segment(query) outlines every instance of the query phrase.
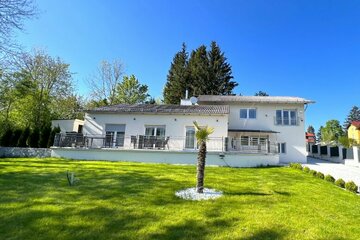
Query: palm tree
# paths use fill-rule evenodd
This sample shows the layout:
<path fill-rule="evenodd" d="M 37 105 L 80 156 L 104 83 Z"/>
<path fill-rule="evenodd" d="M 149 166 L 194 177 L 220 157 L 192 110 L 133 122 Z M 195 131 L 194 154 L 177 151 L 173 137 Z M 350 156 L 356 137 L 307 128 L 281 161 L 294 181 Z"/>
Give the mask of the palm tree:
<path fill-rule="evenodd" d="M 194 121 L 194 124 L 196 131 L 195 135 L 199 146 L 198 158 L 196 159 L 198 160 L 197 165 L 197 184 L 196 188 L 198 193 L 203 193 L 204 183 L 205 162 L 206 158 L 206 142 L 209 138 L 209 135 L 213 133 L 214 129 L 207 126 L 203 127 L 200 127 L 196 121 Z"/>

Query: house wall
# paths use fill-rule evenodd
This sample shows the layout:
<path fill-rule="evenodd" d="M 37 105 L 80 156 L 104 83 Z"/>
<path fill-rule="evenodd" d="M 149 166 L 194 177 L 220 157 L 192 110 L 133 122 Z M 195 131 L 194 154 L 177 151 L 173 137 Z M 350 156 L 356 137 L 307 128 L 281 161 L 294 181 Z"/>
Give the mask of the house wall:
<path fill-rule="evenodd" d="M 82 120 L 76 119 L 73 119 L 69 120 L 52 120 L 52 128 L 57 127 L 59 126 L 61 130 L 62 133 L 75 131 L 76 132 L 78 131 L 79 127 L 79 125 L 84 125 L 84 121 Z"/>
<path fill-rule="evenodd" d="M 353 139 L 358 143 L 360 143 L 360 130 L 359 130 L 353 125 L 351 125 L 348 129 L 348 138 Z"/>
<path fill-rule="evenodd" d="M 233 103 L 225 102 L 227 103 L 215 103 L 205 102 L 202 104 L 225 104 L 230 106 L 229 123 L 229 129 L 265 130 L 280 132 L 276 134 L 269 134 L 269 139 L 271 142 L 286 143 L 286 153 L 280 153 L 280 161 L 284 163 L 295 162 L 306 162 L 306 143 L 304 135 L 305 133 L 305 123 L 304 104 L 272 104 L 268 103 L 264 104 L 252 103 L 247 104 Z M 294 110 L 297 109 L 298 125 L 294 126 L 275 125 L 276 110 Z M 240 119 L 240 108 L 257 108 L 257 114 L 256 119 Z M 251 136 L 255 134 L 247 134 Z"/>
<path fill-rule="evenodd" d="M 183 149 L 186 130 L 186 127 L 193 126 L 193 122 L 197 121 L 199 125 L 207 125 L 214 128 L 214 133 L 209 137 L 213 138 L 217 138 L 220 140 L 215 144 L 220 144 L 221 149 L 221 142 L 222 138 L 227 136 L 228 115 L 163 115 L 159 114 L 157 115 L 151 114 L 116 114 L 94 113 L 85 113 L 85 120 L 83 132 L 86 135 L 101 135 L 105 134 L 105 124 L 125 124 L 125 138 L 124 147 L 130 147 L 131 143 L 130 140 L 130 136 L 145 135 L 145 125 L 165 125 L 165 136 L 170 136 L 170 141 L 172 145 L 173 149 Z M 103 141 L 99 140 L 94 140 L 94 147 L 101 147 Z"/>
<path fill-rule="evenodd" d="M 120 161 L 129 161 L 138 162 L 157 163 L 180 164 L 190 164 L 195 165 L 197 162 L 197 152 L 172 151 L 156 150 L 130 150 L 108 149 L 85 149 L 63 148 L 52 148 L 52 157 L 60 157 L 74 159 Z M 218 153 L 208 152 L 206 160 L 206 165 L 211 165 L 235 167 L 251 167 L 271 165 L 279 165 L 279 155 L 251 154 L 225 154 L 223 158 Z"/>

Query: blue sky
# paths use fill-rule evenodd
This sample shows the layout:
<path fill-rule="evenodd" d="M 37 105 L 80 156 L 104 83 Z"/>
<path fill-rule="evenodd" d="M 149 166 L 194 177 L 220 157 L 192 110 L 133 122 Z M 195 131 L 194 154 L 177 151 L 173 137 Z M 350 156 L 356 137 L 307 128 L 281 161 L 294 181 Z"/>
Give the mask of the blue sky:
<path fill-rule="evenodd" d="M 247 1 L 198 1 L 136 0 L 122 1 L 64 0 L 60 1 L 36 0 L 41 13 L 37 19 L 27 21 L 25 26 L 26 32 L 18 34 L 18 40 L 26 49 L 39 48 L 47 50 L 51 55 L 60 57 L 71 66 L 79 93 L 86 95 L 89 91 L 85 80 L 95 73 L 100 60 L 122 59 L 127 74 L 135 74 L 141 82 L 148 85 L 152 96 L 160 98 L 172 58 L 184 41 L 190 50 L 202 44 L 209 45 L 212 40 L 217 41 L 231 63 L 234 76 L 239 85 L 235 90 L 236 94 L 252 95 L 259 90 L 267 91 L 270 95 L 291 96 L 298 96 L 315 100 L 316 104 L 308 107 L 306 125 L 311 124 L 317 128 L 331 118 L 343 121 L 353 105 L 360 105 L 359 81 L 360 77 L 360 1 L 294 1 L 255 0 Z"/>

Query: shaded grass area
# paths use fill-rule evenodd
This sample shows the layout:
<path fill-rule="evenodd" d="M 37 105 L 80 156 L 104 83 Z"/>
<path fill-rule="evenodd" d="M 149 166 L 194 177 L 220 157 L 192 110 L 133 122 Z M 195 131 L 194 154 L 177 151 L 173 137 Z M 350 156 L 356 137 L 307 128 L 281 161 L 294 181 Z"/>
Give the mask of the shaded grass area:
<path fill-rule="evenodd" d="M 223 191 L 225 195 L 217 200 L 195 202 L 182 200 L 174 196 L 175 191 L 195 186 L 195 167 L 160 164 L 147 164 L 123 162 L 78 161 L 59 159 L 13 158 L 15 159 L 0 159 L 0 239 L 200 239 L 360 239 L 360 197 L 339 188 L 325 181 L 313 177 L 308 174 L 289 168 L 251 168 L 241 169 L 217 167 L 207 167 L 205 186 Z M 73 187 L 67 186 L 66 170 L 75 172 L 80 181 Z"/>

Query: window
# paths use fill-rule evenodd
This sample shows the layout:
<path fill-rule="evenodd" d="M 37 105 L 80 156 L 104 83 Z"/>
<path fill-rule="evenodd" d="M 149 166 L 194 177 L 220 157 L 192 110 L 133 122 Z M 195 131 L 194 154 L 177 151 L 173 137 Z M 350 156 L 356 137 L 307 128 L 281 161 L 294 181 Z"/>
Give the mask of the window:
<path fill-rule="evenodd" d="M 247 136 L 241 136 L 241 145 L 244 146 L 248 146 L 249 144 L 249 137 Z"/>
<path fill-rule="evenodd" d="M 165 126 L 145 126 L 145 136 L 152 136 L 161 137 L 165 137 Z"/>
<path fill-rule="evenodd" d="M 248 108 L 250 109 L 240 109 L 240 118 L 243 119 L 256 119 L 256 109 L 252 108 Z"/>
<path fill-rule="evenodd" d="M 278 125 L 290 125 L 294 126 L 297 125 L 297 114 L 296 110 L 276 110 L 275 124 Z"/>
<path fill-rule="evenodd" d="M 278 152 L 284 154 L 286 153 L 286 143 L 278 143 Z"/>
<path fill-rule="evenodd" d="M 106 124 L 105 127 L 106 136 L 105 141 L 106 139 L 106 145 L 112 146 L 113 147 L 122 147 L 124 146 L 125 130 L 125 124 Z"/>
<path fill-rule="evenodd" d="M 240 109 L 240 118 L 243 119 L 247 119 L 247 109 Z"/>
<path fill-rule="evenodd" d="M 193 127 L 186 127 L 186 135 L 185 144 L 185 148 L 190 149 L 195 149 L 195 128 Z"/>
<path fill-rule="evenodd" d="M 251 144 L 252 146 L 256 146 L 260 143 L 258 143 L 259 138 L 255 137 L 251 137 L 250 145 Z"/>
<path fill-rule="evenodd" d="M 256 109 L 249 109 L 249 118 L 252 119 L 256 119 Z"/>

